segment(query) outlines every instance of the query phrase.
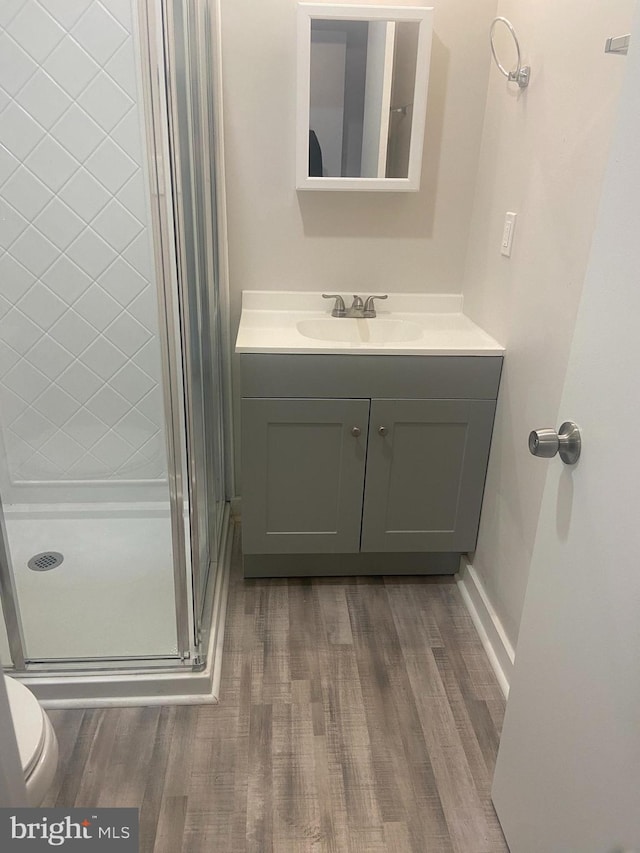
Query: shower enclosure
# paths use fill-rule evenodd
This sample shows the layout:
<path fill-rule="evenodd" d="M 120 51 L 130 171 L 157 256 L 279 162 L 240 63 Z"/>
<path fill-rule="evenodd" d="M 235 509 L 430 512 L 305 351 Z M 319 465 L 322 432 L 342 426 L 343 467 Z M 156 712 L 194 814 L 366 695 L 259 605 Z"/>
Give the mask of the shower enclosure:
<path fill-rule="evenodd" d="M 217 141 L 214 0 L 13 0 L 0 6 L 0 573 L 3 623 L 0 627 L 0 658 L 26 678 L 44 674 L 122 671 L 191 671 L 205 666 L 211 620 L 220 606 L 228 515 L 225 486 L 226 305 L 217 236 L 215 154 Z"/>

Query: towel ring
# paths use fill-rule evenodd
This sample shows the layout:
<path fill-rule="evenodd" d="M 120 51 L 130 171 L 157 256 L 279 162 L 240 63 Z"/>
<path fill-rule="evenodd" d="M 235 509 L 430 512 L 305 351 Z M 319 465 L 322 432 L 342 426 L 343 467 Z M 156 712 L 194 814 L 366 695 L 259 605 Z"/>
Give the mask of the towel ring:
<path fill-rule="evenodd" d="M 530 73 L 530 66 L 522 66 L 520 48 L 516 33 L 511 23 L 504 17 L 496 17 L 493 21 L 490 30 L 490 45 L 493 58 L 500 72 L 511 82 L 516 82 L 521 89 L 527 87 L 529 83 Z M 499 22 L 503 23 L 509 30 L 513 38 L 517 53 L 517 66 L 514 70 L 509 71 L 503 67 L 496 54 L 493 38 L 495 26 Z"/>

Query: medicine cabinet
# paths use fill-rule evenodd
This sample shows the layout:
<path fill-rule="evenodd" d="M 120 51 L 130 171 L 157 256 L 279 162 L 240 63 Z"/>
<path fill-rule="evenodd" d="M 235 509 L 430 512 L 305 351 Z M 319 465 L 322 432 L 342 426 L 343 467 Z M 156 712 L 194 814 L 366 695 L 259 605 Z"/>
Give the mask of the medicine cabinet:
<path fill-rule="evenodd" d="M 432 29 L 433 8 L 338 5 L 299 3 L 298 7 L 296 185 L 299 190 L 417 191 L 419 187 L 425 125 Z"/>

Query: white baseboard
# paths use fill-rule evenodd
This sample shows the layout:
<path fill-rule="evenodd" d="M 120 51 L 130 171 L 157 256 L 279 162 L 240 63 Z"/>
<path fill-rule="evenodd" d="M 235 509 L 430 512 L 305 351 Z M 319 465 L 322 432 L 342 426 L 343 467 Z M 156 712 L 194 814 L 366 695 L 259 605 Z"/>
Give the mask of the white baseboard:
<path fill-rule="evenodd" d="M 467 558 L 462 556 L 457 584 L 464 602 L 468 610 L 506 699 L 508 697 L 515 656 L 514 650 L 479 577 Z"/>

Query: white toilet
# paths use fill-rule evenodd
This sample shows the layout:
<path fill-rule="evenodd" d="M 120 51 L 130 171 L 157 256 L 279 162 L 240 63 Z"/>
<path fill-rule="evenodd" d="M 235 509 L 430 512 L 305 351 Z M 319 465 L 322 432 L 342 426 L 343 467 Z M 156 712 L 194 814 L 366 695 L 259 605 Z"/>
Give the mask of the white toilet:
<path fill-rule="evenodd" d="M 36 807 L 40 805 L 55 776 L 58 760 L 58 744 L 54 729 L 47 715 L 32 692 L 21 683 L 10 677 L 5 677 L 8 696 L 21 761 L 24 772 L 29 805 Z"/>

